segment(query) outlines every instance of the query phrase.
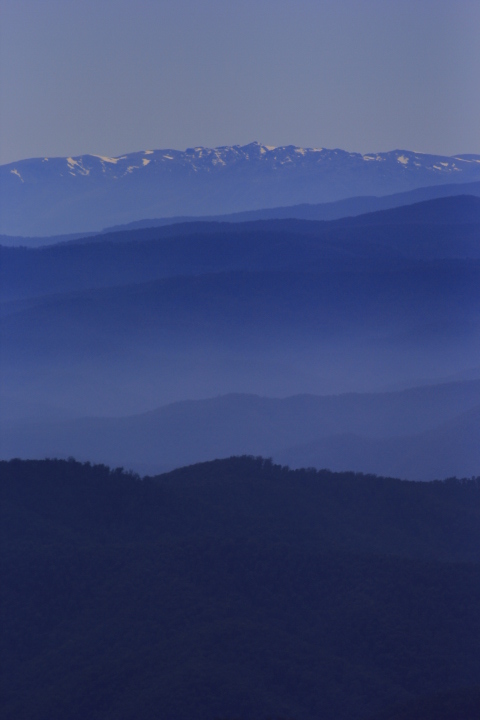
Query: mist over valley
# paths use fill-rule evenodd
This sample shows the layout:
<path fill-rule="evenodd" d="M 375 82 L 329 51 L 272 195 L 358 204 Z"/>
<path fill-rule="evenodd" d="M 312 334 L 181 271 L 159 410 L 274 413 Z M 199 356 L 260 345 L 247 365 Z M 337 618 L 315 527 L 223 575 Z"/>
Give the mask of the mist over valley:
<path fill-rule="evenodd" d="M 251 446 L 240 433 L 235 442 L 205 445 L 185 439 L 180 423 L 168 444 L 173 454 L 157 443 L 157 450 L 142 461 L 142 452 L 133 450 L 139 436 L 133 434 L 130 442 L 106 418 L 138 415 L 180 401 L 203 400 L 235 393 L 270 398 L 304 395 L 332 397 L 344 393 L 377 393 L 432 384 L 441 396 L 442 382 L 480 377 L 464 375 L 480 364 L 480 199 L 474 196 L 454 195 L 358 216 L 328 221 L 278 219 L 241 222 L 190 222 L 159 227 L 122 230 L 37 248 L 1 247 L 2 419 L 2 454 L 26 456 L 41 454 L 43 431 L 50 437 L 44 453 L 88 459 L 91 445 L 61 423 L 61 418 L 88 425 L 110 423 L 104 453 L 97 445 L 94 459 L 116 465 L 165 468 L 231 454 L 270 454 L 296 465 L 308 459 L 308 464 L 410 477 L 428 479 L 442 472 L 441 463 L 411 463 L 374 463 L 375 449 L 347 453 L 354 467 L 346 466 L 341 454 L 371 435 L 366 419 L 353 429 L 347 419 L 330 433 L 319 429 L 320 417 L 310 423 L 311 431 L 303 438 L 310 449 L 298 450 L 302 438 L 287 438 Z M 466 462 L 452 449 L 444 475 L 470 473 L 476 453 Z M 460 414 L 447 398 L 436 427 Z M 319 441 L 330 434 L 342 436 L 336 456 Z M 397 430 L 398 437 L 433 430 L 431 426 Z M 400 426 L 410 412 L 395 404 Z M 381 443 L 385 433 L 378 429 L 374 436 Z M 226 422 L 236 428 L 234 411 Z M 197 428 L 210 426 L 206 415 Z M 266 418 L 267 433 L 277 432 Z"/>

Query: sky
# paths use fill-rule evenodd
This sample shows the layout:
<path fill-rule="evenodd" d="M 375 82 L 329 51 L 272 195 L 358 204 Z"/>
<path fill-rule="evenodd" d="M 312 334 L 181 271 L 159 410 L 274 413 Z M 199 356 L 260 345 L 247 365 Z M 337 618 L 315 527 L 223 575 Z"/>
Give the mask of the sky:
<path fill-rule="evenodd" d="M 402 149 L 439 154 L 480 153 L 480 0 L 243 0 L 239 2 L 219 0 L 0 0 L 0 165 L 29 157 L 72 156 L 88 153 L 115 156 L 138 150 L 245 144 L 255 140 L 270 145 L 338 148 L 366 153 Z"/>

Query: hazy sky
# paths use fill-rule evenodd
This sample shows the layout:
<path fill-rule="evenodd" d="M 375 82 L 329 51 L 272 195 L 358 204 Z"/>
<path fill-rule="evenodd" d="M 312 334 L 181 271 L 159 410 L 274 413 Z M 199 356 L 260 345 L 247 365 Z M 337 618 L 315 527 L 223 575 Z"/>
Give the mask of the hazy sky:
<path fill-rule="evenodd" d="M 28 157 L 90 153 L 112 155 L 143 149 L 243 144 L 256 140 L 272 145 L 293 144 L 366 152 L 403 148 L 445 154 L 480 152 L 480 0 L 182 0 L 0 0 L 1 21 L 0 163 Z"/>

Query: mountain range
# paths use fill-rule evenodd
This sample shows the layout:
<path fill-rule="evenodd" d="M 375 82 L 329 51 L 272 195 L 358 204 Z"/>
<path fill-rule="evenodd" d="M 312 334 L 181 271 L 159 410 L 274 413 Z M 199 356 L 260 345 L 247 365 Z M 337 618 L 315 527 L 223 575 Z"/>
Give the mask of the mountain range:
<path fill-rule="evenodd" d="M 150 150 L 113 157 L 87 155 L 65 158 L 42 158 L 23 160 L 0 167 L 0 191 L 1 195 L 0 234 L 34 236 L 97 231 L 106 227 L 152 218 L 192 215 L 205 216 L 256 210 L 308 203 L 326 203 L 364 195 L 383 196 L 429 186 L 480 181 L 480 156 L 471 154 L 446 157 L 399 150 L 389 152 L 361 154 L 335 149 L 266 146 L 256 142 L 248 145 L 213 148 L 190 148 L 183 152 L 175 150 Z"/>

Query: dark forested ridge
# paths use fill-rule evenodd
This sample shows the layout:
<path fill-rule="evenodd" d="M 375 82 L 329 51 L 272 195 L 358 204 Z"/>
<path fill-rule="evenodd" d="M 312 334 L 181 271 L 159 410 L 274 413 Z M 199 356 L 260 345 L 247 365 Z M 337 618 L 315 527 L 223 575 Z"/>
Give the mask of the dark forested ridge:
<path fill-rule="evenodd" d="M 420 708 L 438 708 L 440 693 L 449 700 L 443 707 L 468 712 L 478 701 L 480 618 L 480 479 L 416 483 L 372 476 L 309 470 L 292 471 L 260 458 L 242 457 L 187 467 L 162 476 L 143 479 L 104 467 L 64 460 L 0 462 L 2 535 L 2 717 L 11 720 L 166 718 L 173 720 L 231 718 L 250 720 L 280 717 L 302 720 L 384 720 L 410 717 L 458 719 L 459 715 L 419 715 Z"/>

